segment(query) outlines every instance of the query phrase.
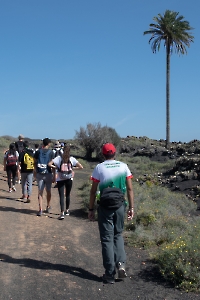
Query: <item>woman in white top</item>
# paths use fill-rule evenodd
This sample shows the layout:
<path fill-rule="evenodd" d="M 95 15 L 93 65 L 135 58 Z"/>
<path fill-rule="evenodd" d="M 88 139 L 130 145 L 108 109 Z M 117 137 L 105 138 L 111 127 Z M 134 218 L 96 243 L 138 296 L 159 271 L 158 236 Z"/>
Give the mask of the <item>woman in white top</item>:
<path fill-rule="evenodd" d="M 14 142 L 9 145 L 9 150 L 5 152 L 4 159 L 4 171 L 8 172 L 7 173 L 7 179 L 9 188 L 9 192 L 16 191 L 15 184 L 17 171 L 18 159 L 19 155 L 17 151 L 16 150 Z"/>
<path fill-rule="evenodd" d="M 59 220 L 63 220 L 64 219 L 64 215 L 68 215 L 70 214 L 69 210 L 70 200 L 70 194 L 72 187 L 74 173 L 73 169 L 83 169 L 83 166 L 72 156 L 70 156 L 70 147 L 67 145 L 64 146 L 62 157 L 61 155 L 59 155 L 49 162 L 48 166 L 58 170 L 56 179 L 60 200 L 61 214 L 59 218 Z M 66 210 L 64 213 L 64 197 L 66 197 Z"/>

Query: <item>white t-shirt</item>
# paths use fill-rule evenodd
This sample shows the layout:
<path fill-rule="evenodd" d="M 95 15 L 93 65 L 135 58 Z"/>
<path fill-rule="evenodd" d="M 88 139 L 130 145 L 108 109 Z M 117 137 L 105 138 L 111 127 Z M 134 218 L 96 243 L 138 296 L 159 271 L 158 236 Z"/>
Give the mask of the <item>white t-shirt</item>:
<path fill-rule="evenodd" d="M 59 170 L 61 165 L 62 160 L 61 156 L 58 156 L 54 158 L 53 161 L 54 164 Z M 77 162 L 78 162 L 75 158 L 71 156 L 70 159 L 70 161 L 72 165 L 72 167 L 76 166 Z M 62 179 L 60 176 L 60 172 L 58 170 L 56 181 L 59 181 L 64 180 L 66 179 Z M 73 178 L 70 179 L 73 180 Z"/>
<path fill-rule="evenodd" d="M 97 165 L 94 170 L 91 177 L 91 180 L 98 182 L 99 182 L 99 187 L 100 193 L 104 188 L 111 187 L 116 187 L 121 189 L 124 194 L 126 191 L 126 179 L 134 177 L 126 164 L 122 162 L 114 160 L 107 160 Z"/>

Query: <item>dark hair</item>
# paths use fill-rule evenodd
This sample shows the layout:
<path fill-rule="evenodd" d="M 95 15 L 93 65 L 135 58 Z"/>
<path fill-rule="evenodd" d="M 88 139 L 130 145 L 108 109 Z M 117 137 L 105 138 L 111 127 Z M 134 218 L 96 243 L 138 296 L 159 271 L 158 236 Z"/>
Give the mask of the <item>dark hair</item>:
<path fill-rule="evenodd" d="M 9 153 L 13 155 L 15 155 L 16 151 L 16 148 L 14 143 L 11 143 L 9 146 Z"/>
<path fill-rule="evenodd" d="M 107 155 L 103 154 L 103 155 L 107 161 L 108 158 L 109 159 L 114 158 L 115 157 L 115 153 L 113 154 L 105 154 Z"/>
<path fill-rule="evenodd" d="M 51 143 L 51 140 L 49 138 L 45 138 L 44 140 L 43 138 L 43 145 L 46 146 Z"/>
<path fill-rule="evenodd" d="M 65 145 L 63 149 L 63 153 L 62 157 L 63 163 L 69 163 L 70 159 L 70 147 L 67 145 Z"/>
<path fill-rule="evenodd" d="M 27 147 L 29 147 L 29 141 L 24 141 L 24 145 L 25 149 Z"/>
<path fill-rule="evenodd" d="M 39 144 L 35 144 L 35 146 L 34 144 L 35 148 L 39 148 Z"/>

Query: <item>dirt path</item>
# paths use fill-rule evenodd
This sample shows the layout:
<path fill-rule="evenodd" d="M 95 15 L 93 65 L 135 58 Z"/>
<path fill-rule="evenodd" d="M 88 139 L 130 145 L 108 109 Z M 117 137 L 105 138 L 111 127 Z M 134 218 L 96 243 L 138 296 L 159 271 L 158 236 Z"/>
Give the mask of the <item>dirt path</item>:
<path fill-rule="evenodd" d="M 78 186 L 88 178 L 88 171 L 77 171 L 71 196 L 71 215 L 66 217 L 62 222 L 57 219 L 60 211 L 57 190 L 52 188 L 52 212 L 37 218 L 36 213 L 38 208 L 37 197 L 37 186 L 33 185 L 33 196 L 30 204 L 26 204 L 20 199 L 21 193 L 21 186 L 17 185 L 17 191 L 9 194 L 5 174 L 0 165 L 0 218 L 1 222 L 0 233 L 0 299 L 26 300 L 37 299 L 97 299 L 160 299 L 172 300 L 179 299 L 200 299 L 200 295 L 183 293 L 174 289 L 160 279 L 155 270 L 152 272 L 152 266 L 147 260 L 145 251 L 126 247 L 127 257 L 127 269 L 129 277 L 124 281 L 117 282 L 113 285 L 103 284 L 100 278 L 104 271 L 102 264 L 100 244 L 97 223 L 88 221 L 81 212 L 81 200 L 78 193 Z"/>

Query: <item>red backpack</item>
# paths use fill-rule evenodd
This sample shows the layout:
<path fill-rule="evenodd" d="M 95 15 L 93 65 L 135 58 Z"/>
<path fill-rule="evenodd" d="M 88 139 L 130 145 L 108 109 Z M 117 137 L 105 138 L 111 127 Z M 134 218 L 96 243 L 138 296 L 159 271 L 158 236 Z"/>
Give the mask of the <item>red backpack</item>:
<path fill-rule="evenodd" d="M 7 153 L 6 162 L 7 167 L 8 166 L 12 166 L 16 165 L 17 161 L 16 152 L 15 154 L 11 154 L 10 152 Z"/>

